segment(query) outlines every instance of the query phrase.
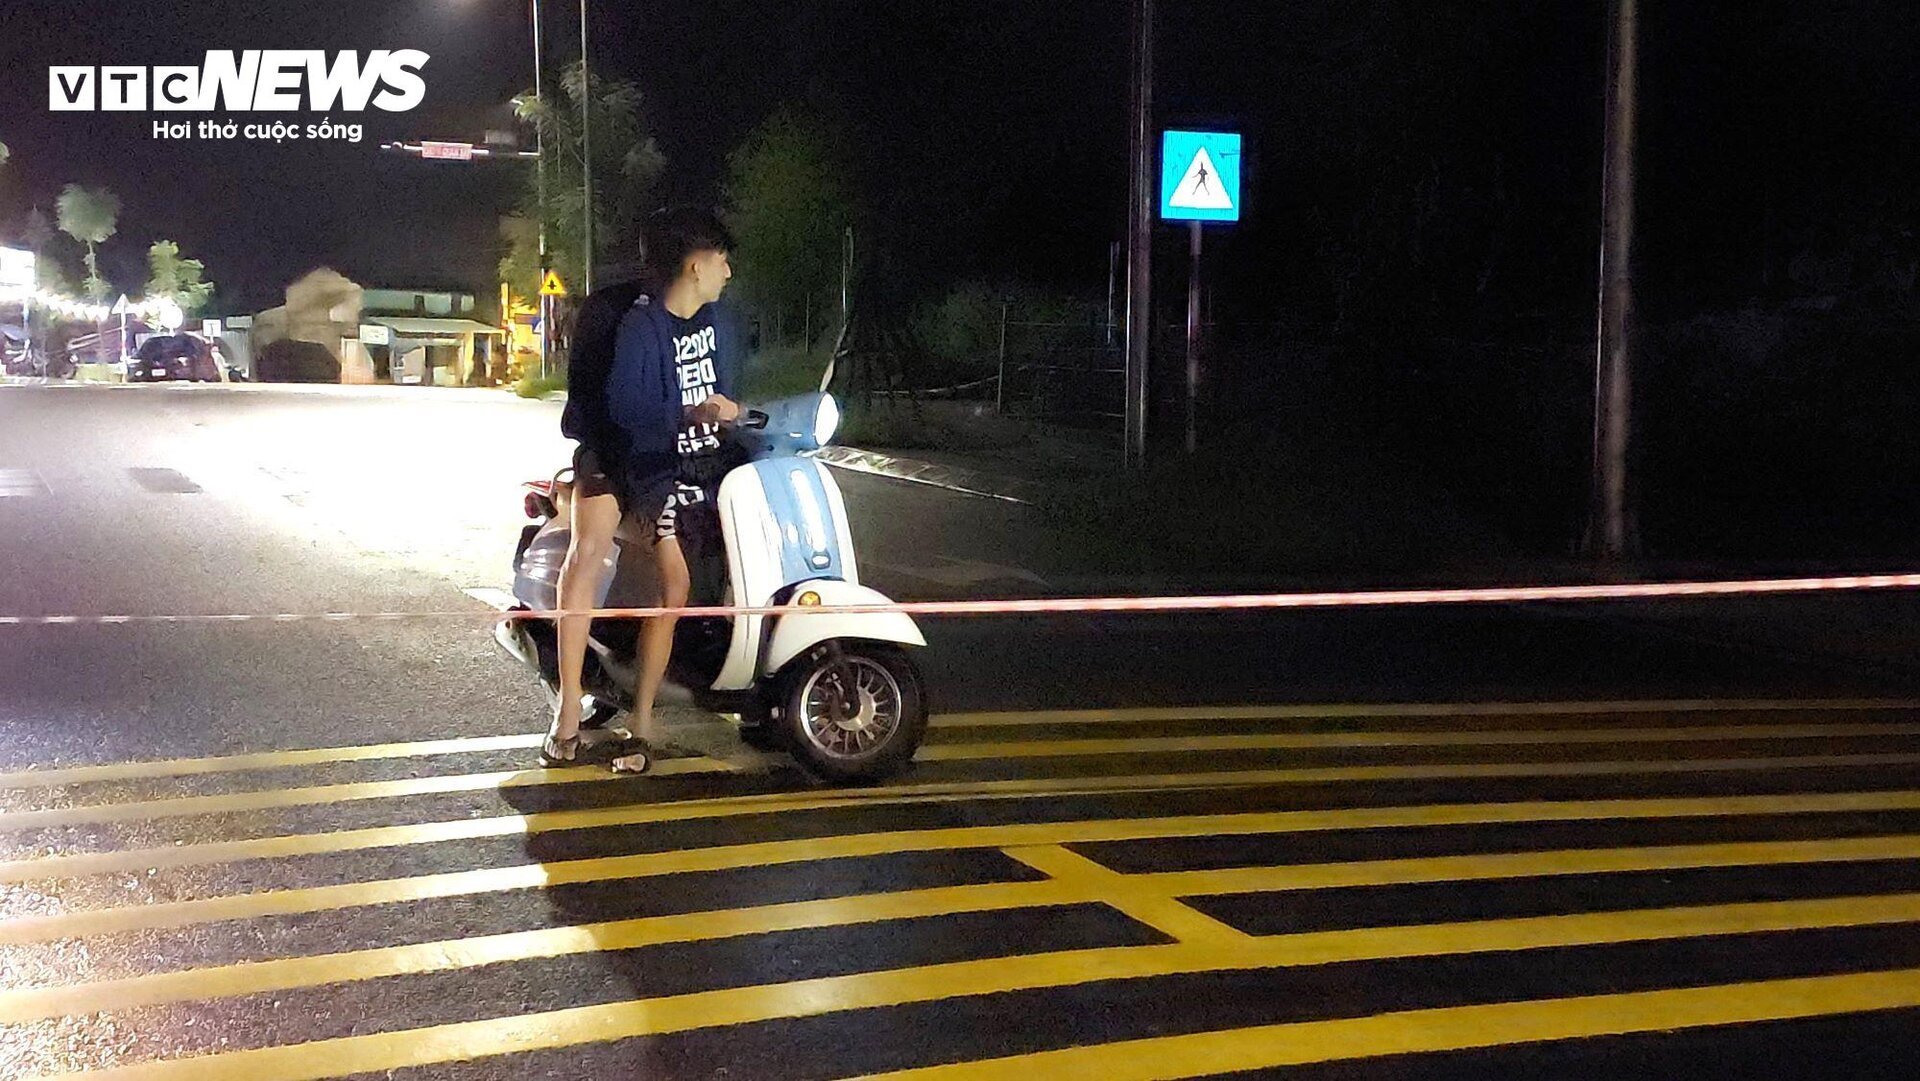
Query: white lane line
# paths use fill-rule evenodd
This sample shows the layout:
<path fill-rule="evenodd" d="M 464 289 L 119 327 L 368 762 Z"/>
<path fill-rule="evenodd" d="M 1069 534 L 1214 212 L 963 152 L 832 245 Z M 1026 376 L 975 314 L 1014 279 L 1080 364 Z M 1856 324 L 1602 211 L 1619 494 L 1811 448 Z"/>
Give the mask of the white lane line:
<path fill-rule="evenodd" d="M 499 611 L 506 611 L 518 604 L 518 600 L 508 591 L 494 587 L 470 587 L 463 590 L 466 595 Z"/>
<path fill-rule="evenodd" d="M 0 469 L 0 498 L 11 497 L 31 497 L 52 495 L 52 489 L 35 470 L 20 468 Z"/>

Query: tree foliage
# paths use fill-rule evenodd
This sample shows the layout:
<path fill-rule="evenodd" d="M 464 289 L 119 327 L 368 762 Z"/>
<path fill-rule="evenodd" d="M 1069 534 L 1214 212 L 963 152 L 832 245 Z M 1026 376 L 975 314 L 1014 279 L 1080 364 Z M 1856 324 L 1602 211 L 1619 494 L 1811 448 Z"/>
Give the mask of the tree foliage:
<path fill-rule="evenodd" d="M 69 184 L 56 201 L 59 229 L 86 246 L 85 260 L 88 272 L 84 286 L 89 296 L 98 301 L 106 300 L 113 287 L 100 276 L 96 256 L 96 246 L 115 235 L 121 204 L 118 197 L 106 188 L 89 189 L 76 184 Z"/>
<path fill-rule="evenodd" d="M 530 89 L 515 101 L 518 115 L 535 126 L 543 140 L 546 198 L 542 208 L 537 170 L 528 170 L 526 190 L 514 223 L 502 230 L 509 249 L 500 266 L 501 277 L 521 297 L 536 294 L 540 283 L 537 223 L 545 218 L 549 263 L 571 287 L 584 281 L 584 149 L 580 124 L 582 99 L 592 102 L 590 114 L 594 193 L 594 244 L 597 262 L 612 254 L 620 262 L 636 261 L 640 252 L 639 229 L 654 187 L 665 166 L 665 159 L 643 122 L 641 93 L 635 83 L 592 77 L 588 84 L 583 66 L 576 63 L 542 101 Z"/>
<path fill-rule="evenodd" d="M 854 216 L 845 158 L 828 128 L 820 121 L 784 106 L 759 126 L 729 157 L 728 220 L 739 245 L 735 258 L 744 294 L 775 329 L 800 328 L 808 310 L 826 312 L 839 285 L 842 257 L 842 235 Z"/>
<path fill-rule="evenodd" d="M 151 275 L 146 288 L 147 298 L 168 297 L 178 304 L 184 313 L 191 314 L 204 306 L 214 290 L 213 283 L 203 280 L 204 264 L 198 260 L 181 258 L 177 243 L 163 239 L 153 244 L 147 254 Z"/>

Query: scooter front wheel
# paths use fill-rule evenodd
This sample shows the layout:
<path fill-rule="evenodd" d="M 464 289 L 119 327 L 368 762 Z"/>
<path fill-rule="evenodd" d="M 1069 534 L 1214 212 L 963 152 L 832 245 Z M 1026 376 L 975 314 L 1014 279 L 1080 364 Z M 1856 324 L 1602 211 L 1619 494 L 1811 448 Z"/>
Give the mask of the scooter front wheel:
<path fill-rule="evenodd" d="M 831 781 L 866 781 L 880 779 L 906 766 L 918 748 L 928 726 L 919 670 L 902 649 L 876 643 L 846 643 L 812 650 L 788 673 L 780 722 L 789 752 L 809 771 Z"/>

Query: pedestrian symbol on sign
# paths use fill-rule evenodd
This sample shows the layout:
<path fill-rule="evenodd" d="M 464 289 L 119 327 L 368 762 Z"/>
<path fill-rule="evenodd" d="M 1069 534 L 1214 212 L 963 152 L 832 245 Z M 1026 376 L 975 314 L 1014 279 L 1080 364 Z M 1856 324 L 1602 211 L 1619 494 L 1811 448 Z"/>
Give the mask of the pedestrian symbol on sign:
<path fill-rule="evenodd" d="M 1163 133 L 1163 156 L 1161 196 L 1161 218 L 1172 221 L 1235 222 L 1241 218 L 1241 137 L 1238 133 L 1169 131 Z"/>
<path fill-rule="evenodd" d="M 1169 203 L 1174 208 L 1198 210 L 1234 210 L 1234 205 L 1217 179 L 1218 174 L 1206 149 L 1202 147 L 1198 150 Z"/>

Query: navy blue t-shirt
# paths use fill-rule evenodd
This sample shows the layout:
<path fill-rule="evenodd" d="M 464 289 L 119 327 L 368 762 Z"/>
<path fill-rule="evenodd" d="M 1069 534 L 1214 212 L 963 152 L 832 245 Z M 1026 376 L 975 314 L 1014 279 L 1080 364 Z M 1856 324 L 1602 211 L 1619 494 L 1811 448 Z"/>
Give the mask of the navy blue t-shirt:
<path fill-rule="evenodd" d="M 675 385 L 679 392 L 683 412 L 701 404 L 717 392 L 717 331 L 710 306 L 702 307 L 690 320 L 671 316 Z M 710 456 L 720 449 L 720 425 L 712 423 L 688 423 L 681 428 L 676 437 L 676 449 L 682 460 Z"/>

